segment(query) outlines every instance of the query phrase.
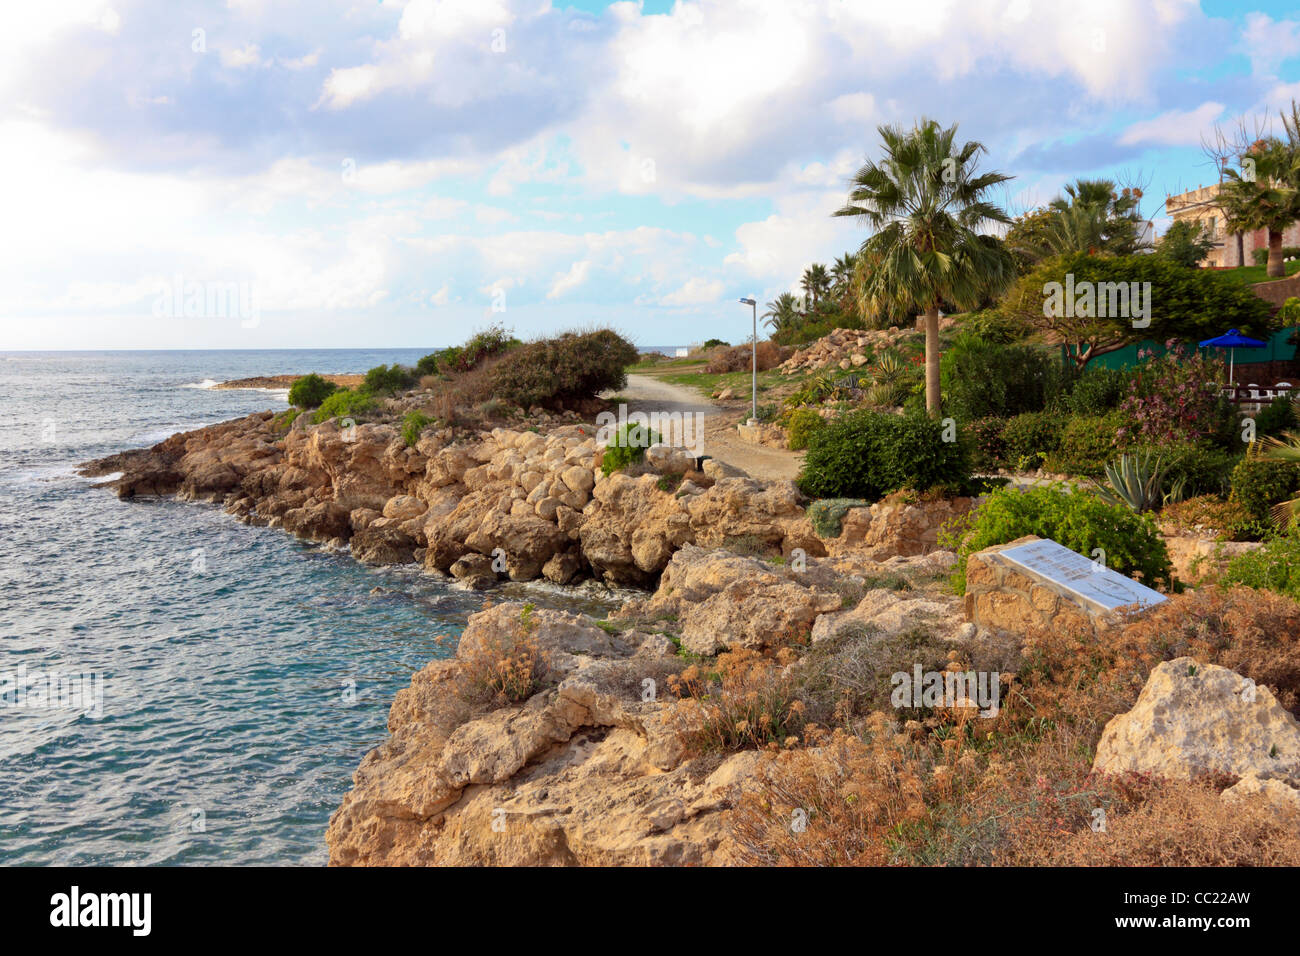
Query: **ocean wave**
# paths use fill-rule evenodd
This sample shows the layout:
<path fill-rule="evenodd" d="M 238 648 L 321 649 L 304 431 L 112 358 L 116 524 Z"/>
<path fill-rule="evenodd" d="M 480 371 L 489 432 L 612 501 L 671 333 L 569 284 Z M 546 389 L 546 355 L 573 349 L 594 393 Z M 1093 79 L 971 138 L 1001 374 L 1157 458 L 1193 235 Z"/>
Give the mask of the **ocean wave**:
<path fill-rule="evenodd" d="M 203 389 L 208 390 L 213 389 L 221 383 L 212 379 L 204 379 L 202 382 L 185 384 L 180 387 L 194 389 Z"/>

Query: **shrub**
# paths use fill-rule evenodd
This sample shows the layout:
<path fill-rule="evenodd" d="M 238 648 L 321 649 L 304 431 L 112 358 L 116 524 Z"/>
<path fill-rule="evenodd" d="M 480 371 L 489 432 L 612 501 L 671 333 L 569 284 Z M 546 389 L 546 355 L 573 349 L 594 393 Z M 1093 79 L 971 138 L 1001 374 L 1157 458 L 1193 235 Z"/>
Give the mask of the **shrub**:
<path fill-rule="evenodd" d="M 410 388 L 416 384 L 418 377 L 413 370 L 395 363 L 391 366 L 379 365 L 367 371 L 362 388 L 362 390 L 373 395 L 391 395 Z"/>
<path fill-rule="evenodd" d="M 808 507 L 806 512 L 815 533 L 822 538 L 836 538 L 841 534 L 843 518 L 849 509 L 868 505 L 871 503 L 863 499 L 839 498 L 814 500 Z"/>
<path fill-rule="evenodd" d="M 377 404 L 372 396 L 364 392 L 344 388 L 337 390 L 324 400 L 315 415 L 313 421 L 318 424 L 332 418 L 361 417 L 375 410 Z"/>
<path fill-rule="evenodd" d="M 418 441 L 423 430 L 433 423 L 434 419 L 430 418 L 416 409 L 407 413 L 403 420 L 402 427 L 402 435 L 407 447 L 413 447 Z"/>
<path fill-rule="evenodd" d="M 1226 496 L 1230 489 L 1230 478 L 1233 468 L 1240 459 L 1240 455 L 1206 442 L 1174 442 L 1165 444 L 1141 446 L 1145 449 L 1159 455 L 1165 476 L 1171 487 L 1177 481 L 1182 480 L 1185 497 L 1192 497 L 1209 494 Z"/>
<path fill-rule="evenodd" d="M 1047 456 L 1046 467 L 1053 472 L 1079 476 L 1098 477 L 1104 474 L 1105 466 L 1126 446 L 1122 440 L 1128 420 L 1122 413 L 1113 412 L 1103 416 L 1077 417 L 1070 418 L 1061 433 L 1059 446 Z"/>
<path fill-rule="evenodd" d="M 780 347 L 771 341 L 758 342 L 756 349 L 749 344 L 716 348 L 710 357 L 706 372 L 710 374 L 718 374 L 737 371 L 751 370 L 756 359 L 758 371 L 767 371 L 779 365 L 782 360 Z"/>
<path fill-rule="evenodd" d="M 1228 380 L 1224 362 L 1180 349 L 1150 360 L 1133 371 L 1127 395 L 1119 408 L 1132 419 L 1132 434 L 1138 440 L 1160 443 L 1172 441 L 1194 441 L 1205 437 L 1225 442 L 1236 428 L 1236 417 L 1231 403 L 1219 394 L 1219 383 Z"/>
<path fill-rule="evenodd" d="M 1166 548 L 1151 517 L 1135 513 L 1123 505 L 1110 505 L 1088 492 L 1055 485 L 1018 490 L 1010 487 L 995 489 L 969 520 L 969 531 L 963 534 L 961 526 L 949 530 L 944 536 L 948 546 L 956 546 L 960 559 L 952 582 L 960 594 L 965 592 L 966 563 L 969 555 L 988 547 L 1006 543 L 1028 535 L 1049 538 L 1089 558 L 1098 547 L 1105 553 L 1105 564 L 1123 574 L 1140 577 L 1150 587 L 1170 584 L 1170 563 Z"/>
<path fill-rule="evenodd" d="M 661 441 L 659 435 L 641 425 L 629 423 L 620 427 L 612 437 L 602 456 L 601 465 L 602 472 L 606 477 L 615 471 L 624 469 L 631 465 L 644 459 L 646 448 Z"/>
<path fill-rule="evenodd" d="M 740 649 L 718 655 L 716 674 L 706 676 L 696 664 L 668 678 L 669 689 L 682 698 L 673 707 L 680 734 L 691 749 L 698 752 L 731 751 L 774 744 L 781 747 L 804 727 L 804 708 L 793 680 L 777 662 L 752 650 Z"/>
<path fill-rule="evenodd" d="M 797 408 L 790 414 L 788 428 L 788 449 L 793 450 L 801 450 L 806 449 L 812 436 L 826 425 L 826 419 L 812 409 L 804 408 Z"/>
<path fill-rule="evenodd" d="M 517 624 L 513 624 L 507 631 L 494 634 L 479 641 L 468 654 L 458 654 L 457 659 L 461 666 L 458 680 L 460 696 L 478 702 L 489 701 L 497 706 L 524 701 L 541 689 L 550 671 L 548 656 L 540 647 L 534 634 L 533 604 L 524 604 Z"/>
<path fill-rule="evenodd" d="M 711 338 L 702 343 L 701 348 L 708 349 L 720 346 L 725 347 L 729 347 L 729 343 L 723 340 L 715 338 Z"/>
<path fill-rule="evenodd" d="M 963 427 L 963 438 L 967 443 L 973 467 L 980 470 L 991 470 L 1006 460 L 1006 444 L 1003 438 L 1003 430 L 1008 420 L 994 417 L 973 420 Z"/>
<path fill-rule="evenodd" d="M 894 415 L 861 410 L 832 421 L 812 436 L 798 481 L 801 490 L 810 497 L 878 499 L 889 492 L 905 488 L 922 492 L 936 485 L 966 486 L 970 478 L 965 448 L 960 441 L 944 441 L 945 428 L 940 421 L 917 415 Z"/>
<path fill-rule="evenodd" d="M 435 375 L 439 373 L 438 357 L 438 353 L 431 353 L 424 356 L 417 361 L 415 368 L 416 372 L 422 377 Z"/>
<path fill-rule="evenodd" d="M 1041 458 L 1055 451 L 1060 443 L 1062 433 L 1068 420 L 1059 414 L 1044 412 L 1023 413 L 1007 420 L 1000 433 L 1005 464 L 1012 469 L 1019 469 L 1026 460 L 1034 459 L 1034 467 L 1041 462 Z"/>
<path fill-rule="evenodd" d="M 1243 553 L 1230 561 L 1221 579 L 1222 585 L 1239 584 L 1253 588 L 1270 590 L 1300 601 L 1300 537 L 1293 535 L 1277 536 L 1263 545 L 1259 550 Z"/>
<path fill-rule="evenodd" d="M 1280 395 L 1255 415 L 1256 434 L 1262 436 L 1277 436 L 1286 431 L 1294 430 L 1298 425 L 1295 412 L 1295 405 L 1291 399 Z"/>
<path fill-rule="evenodd" d="M 494 325 L 473 335 L 464 345 L 447 349 L 438 358 L 443 370 L 462 373 L 472 370 L 489 357 L 500 354 L 519 344 L 501 325 Z"/>
<path fill-rule="evenodd" d="M 1040 411 L 1046 406 L 1049 391 L 1060 389 L 1060 380 L 1067 374 L 1058 354 L 1032 346 L 1004 344 L 984 340 L 971 333 L 962 333 L 943 354 L 941 361 L 941 379 L 946 411 L 962 423 L 985 417 L 1007 417 L 1025 412 Z"/>
<path fill-rule="evenodd" d="M 1291 499 L 1300 486 L 1300 469 L 1292 463 L 1267 459 L 1249 453 L 1237 465 L 1231 473 L 1231 498 L 1245 507 L 1257 521 L 1270 522 L 1270 510 L 1273 505 Z"/>
<path fill-rule="evenodd" d="M 592 399 L 602 390 L 623 388 L 626 384 L 626 367 L 638 360 L 636 347 L 608 329 L 585 333 L 567 333 L 558 337 L 525 344 L 507 351 L 491 371 L 490 382 L 496 395 L 523 408 L 537 405 L 549 408 L 561 408 Z"/>
<path fill-rule="evenodd" d="M 1271 527 L 1260 522 L 1252 516 L 1249 510 L 1236 501 L 1226 501 L 1217 495 L 1204 494 L 1166 505 L 1160 513 L 1159 524 L 1164 531 L 1193 536 L 1211 535 L 1218 541 L 1242 541 L 1257 540 L 1260 535 L 1270 531 Z"/>
<path fill-rule="evenodd" d="M 1059 404 L 1062 409 L 1076 415 L 1101 415 L 1117 408 L 1128 392 L 1131 374 L 1125 370 L 1112 370 L 1098 367 L 1085 369 L 1068 393 L 1062 396 Z"/>
<path fill-rule="evenodd" d="M 326 380 L 314 372 L 296 380 L 291 387 L 288 396 L 288 400 L 290 404 L 300 409 L 318 408 L 326 398 L 337 390 L 338 386 Z"/>

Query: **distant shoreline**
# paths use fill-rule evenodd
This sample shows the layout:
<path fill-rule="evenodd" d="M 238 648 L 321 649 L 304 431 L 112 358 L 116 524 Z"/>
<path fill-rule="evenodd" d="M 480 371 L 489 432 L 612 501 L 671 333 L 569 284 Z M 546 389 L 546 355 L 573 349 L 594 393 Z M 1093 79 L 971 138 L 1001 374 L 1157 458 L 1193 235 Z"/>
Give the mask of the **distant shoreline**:
<path fill-rule="evenodd" d="M 212 387 L 215 389 L 271 389 L 275 390 L 288 389 L 300 378 L 307 373 L 268 376 L 258 376 L 221 382 Z M 364 374 L 325 374 L 320 377 L 340 387 L 356 387 L 364 381 Z"/>

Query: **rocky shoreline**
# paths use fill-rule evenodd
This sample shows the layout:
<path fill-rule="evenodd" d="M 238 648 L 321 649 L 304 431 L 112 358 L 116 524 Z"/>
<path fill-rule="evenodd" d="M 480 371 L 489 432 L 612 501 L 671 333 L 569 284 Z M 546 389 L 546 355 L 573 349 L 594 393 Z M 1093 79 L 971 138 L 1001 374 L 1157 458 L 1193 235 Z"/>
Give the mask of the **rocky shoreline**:
<path fill-rule="evenodd" d="M 698 462 L 669 447 L 650 448 L 640 474 L 602 474 L 594 426 L 568 423 L 471 433 L 429 429 L 410 447 L 393 424 L 316 424 L 266 412 L 172 437 L 153 448 L 120 453 L 83 466 L 84 475 L 121 474 L 108 484 L 124 499 L 156 494 L 217 503 L 239 519 L 349 549 L 356 559 L 373 564 L 415 563 L 472 589 L 543 578 L 563 586 L 591 579 L 643 591 L 604 621 L 516 602 L 490 605 L 470 617 L 453 659 L 430 662 L 396 698 L 389 713 L 389 738 L 364 758 L 326 833 L 332 865 L 719 865 L 755 862 L 754 848 L 737 839 L 734 816 L 749 801 L 780 764 L 761 746 L 700 747 L 701 734 L 718 733 L 716 697 L 700 693 L 701 668 L 759 667 L 766 676 L 754 689 L 735 691 L 742 701 L 793 681 L 825 687 L 821 669 L 850 668 L 847 687 L 862 679 L 856 656 L 899 641 L 909 662 L 930 653 L 934 665 L 975 660 L 1012 680 L 1029 627 L 977 628 L 945 582 L 957 556 L 938 547 L 939 526 L 971 509 L 973 501 L 900 495 L 846 510 L 835 537 L 818 536 L 794 482 L 754 480 L 716 461 Z M 1286 764 L 1262 768 L 1254 758 L 1224 766 L 1245 792 L 1286 808 L 1300 782 L 1300 726 L 1269 698 L 1260 698 Z M 1105 760 L 1141 770 L 1162 753 L 1159 769 L 1225 760 L 1220 729 L 1208 758 L 1186 732 L 1174 753 L 1149 739 L 1162 733 L 1147 707 L 1106 738 Z M 806 729 L 860 720 L 827 703 Z M 748 719 L 727 730 L 754 734 Z M 1220 718 L 1186 717 L 1199 727 Z"/>

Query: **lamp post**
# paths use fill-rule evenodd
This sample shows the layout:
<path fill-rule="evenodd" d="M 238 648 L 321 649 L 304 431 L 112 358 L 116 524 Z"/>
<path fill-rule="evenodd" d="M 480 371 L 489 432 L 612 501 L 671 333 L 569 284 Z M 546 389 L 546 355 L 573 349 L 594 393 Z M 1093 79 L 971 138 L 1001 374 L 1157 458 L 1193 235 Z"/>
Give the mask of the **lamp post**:
<path fill-rule="evenodd" d="M 739 298 L 739 303 L 751 305 L 753 323 L 752 346 L 752 420 L 757 423 L 756 384 L 757 365 L 756 354 L 756 344 L 757 340 L 756 325 L 756 299 L 751 297 Z"/>

